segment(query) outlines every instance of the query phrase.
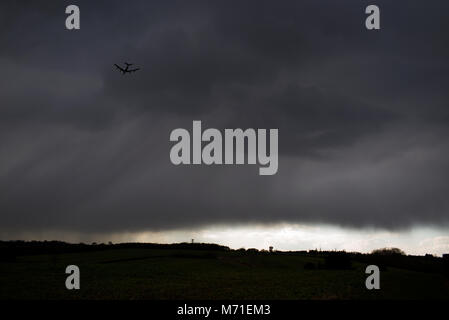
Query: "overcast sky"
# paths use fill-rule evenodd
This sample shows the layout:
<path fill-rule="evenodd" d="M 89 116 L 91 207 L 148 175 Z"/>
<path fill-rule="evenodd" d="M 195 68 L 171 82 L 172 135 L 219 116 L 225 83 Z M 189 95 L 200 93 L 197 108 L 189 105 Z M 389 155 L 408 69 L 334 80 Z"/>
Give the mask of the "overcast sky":
<path fill-rule="evenodd" d="M 436 226 L 449 229 L 449 212 L 449 5 L 449 1 L 374 1 L 381 9 L 381 31 L 368 31 L 365 27 L 365 8 L 371 1 L 200 1 L 77 1 L 1 1 L 0 6 L 0 235 L 14 238 L 26 232 L 51 231 L 89 233 L 151 232 L 205 227 L 220 224 L 325 224 L 362 230 L 366 228 L 393 231 Z M 191 130 L 192 120 L 201 120 L 204 128 L 279 128 L 279 172 L 273 176 L 258 176 L 258 166 L 174 166 L 170 161 L 170 132 L 179 126 Z M 76 3 L 81 9 L 81 31 L 65 30 L 65 6 Z M 142 70 L 123 77 L 112 65 L 125 61 L 134 62 Z"/>

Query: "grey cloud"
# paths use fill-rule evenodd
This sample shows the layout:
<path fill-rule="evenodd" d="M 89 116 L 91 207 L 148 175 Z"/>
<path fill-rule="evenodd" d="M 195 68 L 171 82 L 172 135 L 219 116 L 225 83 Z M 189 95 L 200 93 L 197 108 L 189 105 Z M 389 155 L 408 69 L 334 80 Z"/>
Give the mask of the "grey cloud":
<path fill-rule="evenodd" d="M 402 4 L 381 1 L 383 30 L 369 33 L 363 27 L 365 1 L 334 2 L 288 1 L 278 4 L 268 1 L 246 1 L 232 5 L 225 1 L 122 2 L 118 1 L 79 1 L 82 17 L 81 31 L 64 31 L 64 2 L 31 3 L 6 1 L 1 3 L 0 54 L 0 206 L 2 221 L 0 228 L 11 231 L 56 229 L 89 232 L 161 229 L 219 223 L 301 221 L 322 222 L 363 227 L 401 228 L 420 223 L 435 224 L 447 223 L 449 184 L 443 179 L 448 173 L 447 119 L 448 84 L 447 3 L 441 0 L 426 8 L 419 0 Z M 280 128 L 280 172 L 274 177 L 259 177 L 255 166 L 229 167 L 174 167 L 169 160 L 169 132 L 176 127 L 190 128 L 193 120 L 203 120 L 205 127 L 230 128 L 241 127 Z M 131 76 L 123 76 L 113 69 L 112 64 L 131 60 L 143 69 Z"/>

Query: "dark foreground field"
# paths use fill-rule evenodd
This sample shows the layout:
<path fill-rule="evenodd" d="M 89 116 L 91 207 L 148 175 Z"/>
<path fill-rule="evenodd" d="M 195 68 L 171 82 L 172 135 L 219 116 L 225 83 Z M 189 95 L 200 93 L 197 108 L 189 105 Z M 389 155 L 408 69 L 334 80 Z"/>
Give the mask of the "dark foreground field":
<path fill-rule="evenodd" d="M 387 257 L 368 255 L 325 252 L 303 252 L 279 253 L 236 251 L 215 245 L 185 244 L 159 246 L 137 244 L 84 246 L 55 243 L 20 243 L 0 242 L 0 299 L 449 299 L 449 281 L 442 258 L 402 256 Z M 381 265 L 381 289 L 368 291 L 365 287 L 365 267 L 370 264 Z M 72 264 L 77 265 L 81 273 L 81 289 L 68 291 L 65 287 L 65 267 Z"/>

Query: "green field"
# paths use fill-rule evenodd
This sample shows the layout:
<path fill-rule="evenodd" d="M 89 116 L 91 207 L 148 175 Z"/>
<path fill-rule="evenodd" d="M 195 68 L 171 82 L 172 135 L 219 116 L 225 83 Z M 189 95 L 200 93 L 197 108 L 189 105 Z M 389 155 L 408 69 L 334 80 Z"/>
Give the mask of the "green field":
<path fill-rule="evenodd" d="M 439 272 L 414 271 L 388 266 L 381 274 L 381 290 L 369 290 L 365 289 L 365 268 L 368 264 L 351 258 L 352 268 L 347 270 L 332 270 L 321 268 L 310 270 L 304 267 L 307 262 L 320 267 L 324 262 L 324 256 L 302 253 L 255 253 L 232 251 L 217 251 L 178 249 L 113 248 L 96 251 L 69 253 L 25 255 L 17 256 L 14 261 L 0 262 L 0 299 L 449 299 L 449 279 Z M 81 274 L 81 289 L 68 291 L 65 287 L 65 267 L 71 264 L 79 266 Z"/>

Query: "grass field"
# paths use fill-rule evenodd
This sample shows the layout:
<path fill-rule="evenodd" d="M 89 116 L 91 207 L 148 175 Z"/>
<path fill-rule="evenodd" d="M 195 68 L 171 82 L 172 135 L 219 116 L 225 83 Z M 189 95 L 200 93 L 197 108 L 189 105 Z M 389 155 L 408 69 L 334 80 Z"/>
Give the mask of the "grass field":
<path fill-rule="evenodd" d="M 177 249 L 114 248 L 85 252 L 27 255 L 17 256 L 14 261 L 0 262 L 0 299 L 449 299 L 449 279 L 440 273 L 415 271 L 388 266 L 381 274 L 381 290 L 366 290 L 365 285 L 367 263 L 351 260 L 352 268 L 345 270 L 331 270 L 324 268 L 309 270 L 305 265 L 322 266 L 325 258 L 319 254 L 299 253 L 255 253 L 232 251 L 220 251 Z M 68 291 L 65 287 L 65 267 L 73 263 L 80 268 L 81 278 L 81 289 Z"/>

